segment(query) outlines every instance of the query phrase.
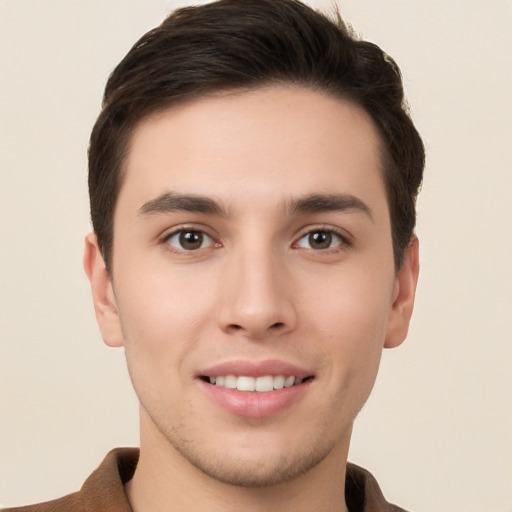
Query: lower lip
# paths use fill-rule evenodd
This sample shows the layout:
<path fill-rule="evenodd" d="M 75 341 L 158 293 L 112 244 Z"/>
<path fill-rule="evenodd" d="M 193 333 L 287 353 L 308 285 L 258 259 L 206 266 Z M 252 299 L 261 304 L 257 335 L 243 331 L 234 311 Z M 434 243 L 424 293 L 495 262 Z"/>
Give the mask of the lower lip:
<path fill-rule="evenodd" d="M 308 380 L 298 385 L 268 392 L 245 392 L 213 385 L 202 380 L 198 381 L 207 394 L 219 405 L 230 413 L 234 415 L 251 418 L 261 418 L 270 416 L 278 413 L 290 407 L 302 398 L 308 389 L 312 380 Z"/>

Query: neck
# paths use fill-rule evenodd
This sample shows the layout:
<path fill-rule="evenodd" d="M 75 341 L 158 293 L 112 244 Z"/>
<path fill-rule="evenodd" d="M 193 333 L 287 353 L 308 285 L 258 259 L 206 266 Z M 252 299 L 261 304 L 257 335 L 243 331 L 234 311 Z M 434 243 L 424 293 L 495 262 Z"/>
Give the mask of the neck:
<path fill-rule="evenodd" d="M 271 486 L 260 488 L 243 487 L 227 484 L 207 475 L 195 467 L 170 445 L 168 441 L 159 433 L 141 427 L 141 446 L 139 462 L 133 479 L 126 484 L 127 496 L 134 512 L 189 512 L 206 509 L 210 512 L 238 512 L 242 510 L 249 512 L 301 512 L 321 510 L 325 512 L 347 512 L 345 501 L 344 488 L 346 465 L 348 453 L 348 441 L 336 446 L 321 462 L 304 474 L 290 481 Z"/>

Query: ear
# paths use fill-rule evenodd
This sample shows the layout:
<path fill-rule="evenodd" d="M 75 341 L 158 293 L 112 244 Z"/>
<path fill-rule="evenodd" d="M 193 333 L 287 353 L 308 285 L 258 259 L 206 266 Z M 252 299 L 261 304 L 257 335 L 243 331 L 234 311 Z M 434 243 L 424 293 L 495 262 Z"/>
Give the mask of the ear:
<path fill-rule="evenodd" d="M 116 302 L 111 279 L 106 267 L 98 245 L 97 238 L 93 232 L 86 236 L 85 241 L 84 256 L 83 260 L 84 268 L 90 282 L 96 318 L 105 344 L 112 347 L 119 347 L 123 345 L 123 337 Z"/>
<path fill-rule="evenodd" d="M 404 261 L 402 266 L 396 277 L 392 308 L 391 307 L 387 333 L 384 345 L 385 348 L 393 348 L 399 346 L 406 338 L 413 309 L 417 282 L 419 273 L 419 243 L 417 237 L 413 236 L 405 254 Z"/>

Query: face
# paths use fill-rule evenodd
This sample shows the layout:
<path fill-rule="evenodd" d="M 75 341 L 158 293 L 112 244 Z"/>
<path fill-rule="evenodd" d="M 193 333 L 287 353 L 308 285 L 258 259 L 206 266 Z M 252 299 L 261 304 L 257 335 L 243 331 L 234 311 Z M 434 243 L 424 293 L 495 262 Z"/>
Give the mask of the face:
<path fill-rule="evenodd" d="M 142 407 L 142 443 L 148 440 L 218 480 L 245 486 L 263 486 L 291 479 L 312 468 L 346 456 L 353 421 L 373 387 L 383 346 L 395 346 L 404 339 L 412 307 L 417 272 L 415 244 L 399 274 L 395 273 L 388 208 L 380 164 L 379 137 L 371 119 L 357 106 L 310 90 L 285 86 L 217 95 L 174 106 L 143 121 L 134 132 L 126 164 L 126 174 L 115 212 L 112 280 L 106 275 L 94 238 L 89 236 L 85 264 L 92 282 L 99 324 L 108 345 L 124 345 L 131 378 Z"/>

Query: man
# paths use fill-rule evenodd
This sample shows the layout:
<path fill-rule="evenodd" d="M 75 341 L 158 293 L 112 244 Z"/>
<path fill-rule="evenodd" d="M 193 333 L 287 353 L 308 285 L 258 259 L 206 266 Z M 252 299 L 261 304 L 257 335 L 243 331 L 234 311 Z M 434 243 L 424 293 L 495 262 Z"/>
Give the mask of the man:
<path fill-rule="evenodd" d="M 385 501 L 372 475 L 347 462 L 352 425 L 373 386 L 383 348 L 399 346 L 407 334 L 418 274 L 418 243 L 414 234 L 416 198 L 425 160 L 422 143 L 404 107 L 401 79 L 396 64 L 375 45 L 353 39 L 340 20 L 335 23 L 294 0 L 225 0 L 203 6 L 178 10 L 136 44 L 111 75 L 105 90 L 103 109 L 92 132 L 89 155 L 89 185 L 94 232 L 87 237 L 83 264 L 90 280 L 97 319 L 106 345 L 125 348 L 129 372 L 140 403 L 140 449 L 113 450 L 78 493 L 44 504 L 15 510 L 54 511 L 179 511 L 207 510 L 401 511 Z"/>

